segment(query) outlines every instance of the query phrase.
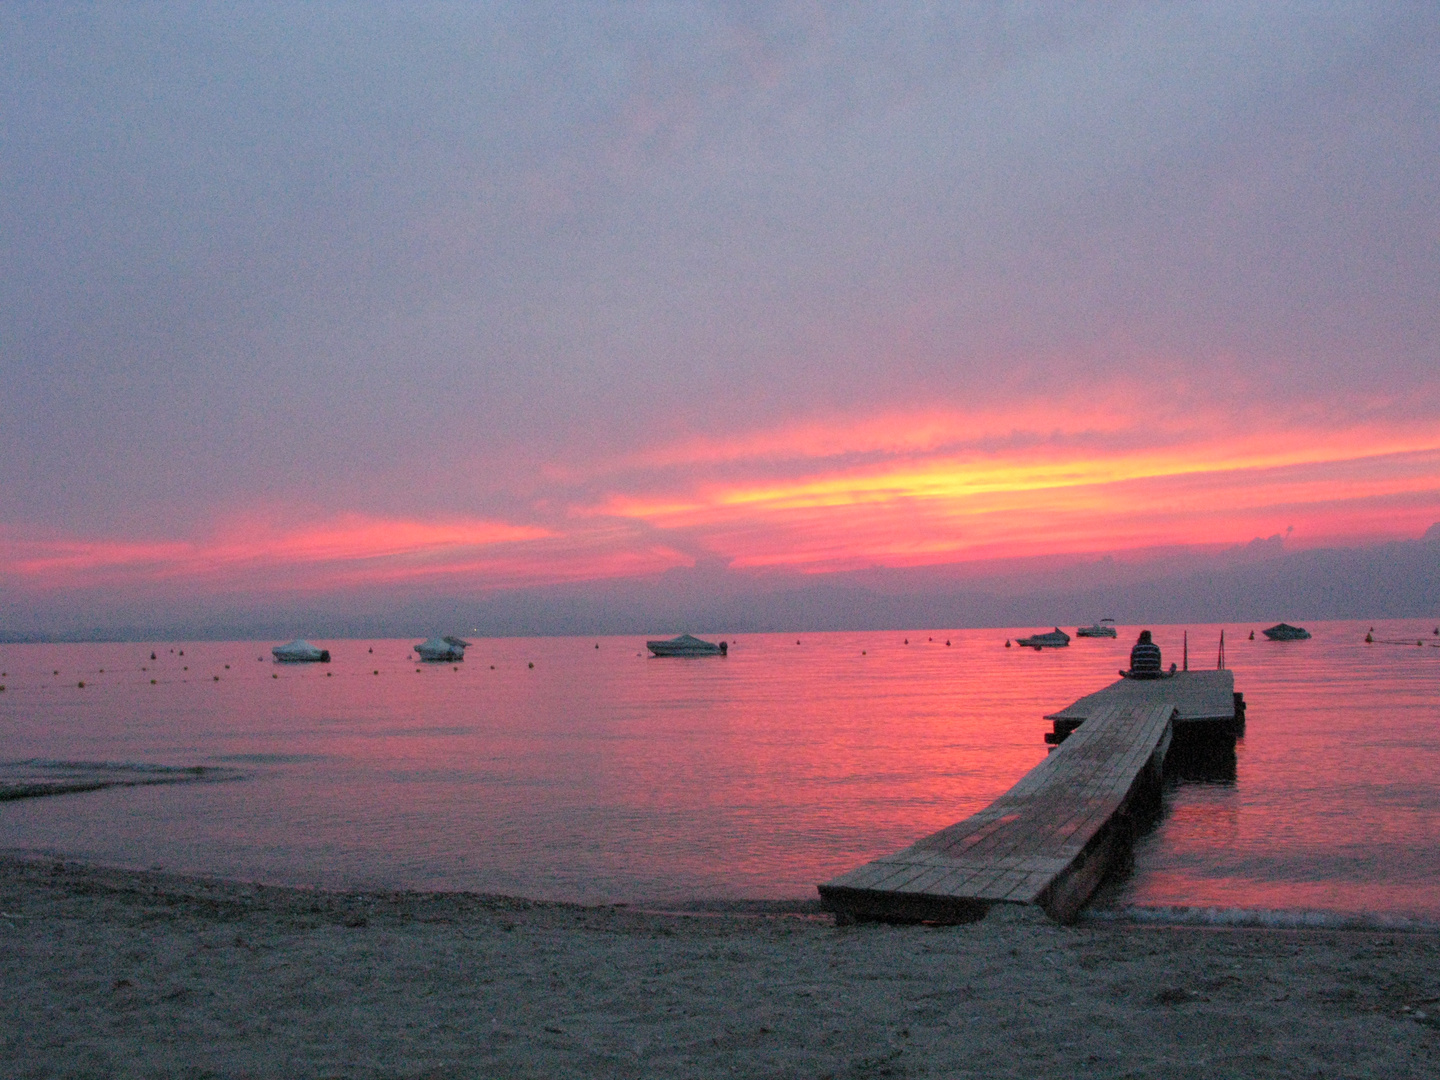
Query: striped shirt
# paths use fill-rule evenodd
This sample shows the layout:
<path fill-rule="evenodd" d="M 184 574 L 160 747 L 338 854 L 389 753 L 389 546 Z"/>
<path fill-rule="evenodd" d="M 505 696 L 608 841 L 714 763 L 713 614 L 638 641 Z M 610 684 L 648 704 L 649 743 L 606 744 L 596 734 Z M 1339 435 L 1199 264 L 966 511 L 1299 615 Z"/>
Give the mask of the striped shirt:
<path fill-rule="evenodd" d="M 1132 649 L 1130 661 L 1131 665 L 1131 674 L 1136 677 L 1145 678 L 1158 678 L 1161 673 L 1161 649 L 1152 642 L 1141 641 L 1136 643 Z"/>

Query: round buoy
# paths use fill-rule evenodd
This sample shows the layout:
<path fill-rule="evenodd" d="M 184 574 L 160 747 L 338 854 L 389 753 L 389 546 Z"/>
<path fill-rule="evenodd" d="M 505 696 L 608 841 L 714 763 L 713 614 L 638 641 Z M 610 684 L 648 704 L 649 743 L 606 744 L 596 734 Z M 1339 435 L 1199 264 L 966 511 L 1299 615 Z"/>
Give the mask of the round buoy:
<path fill-rule="evenodd" d="M 945 642 L 945 646 L 949 647 L 951 646 L 951 642 L 948 638 Z"/>
<path fill-rule="evenodd" d="M 1249 633 L 1249 640 L 1254 640 L 1255 636 L 1253 630 Z"/>
<path fill-rule="evenodd" d="M 1007 638 L 1005 642 L 1005 647 L 1008 648 L 1012 647 L 1011 641 Z"/>
<path fill-rule="evenodd" d="M 534 668 L 534 664 L 535 663 L 531 662 L 527 665 L 529 669 L 533 669 Z"/>
<path fill-rule="evenodd" d="M 77 683 L 77 687 L 83 689 L 85 686 L 85 682 L 82 680 Z"/>
<path fill-rule="evenodd" d="M 157 685 L 157 680 L 152 678 L 150 681 L 151 686 L 152 685 Z"/>

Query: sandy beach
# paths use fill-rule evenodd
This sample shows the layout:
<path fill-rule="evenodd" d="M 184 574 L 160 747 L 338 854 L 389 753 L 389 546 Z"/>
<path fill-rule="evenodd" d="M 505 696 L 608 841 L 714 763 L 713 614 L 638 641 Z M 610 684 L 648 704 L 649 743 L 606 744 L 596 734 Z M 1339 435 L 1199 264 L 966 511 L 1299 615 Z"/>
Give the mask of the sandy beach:
<path fill-rule="evenodd" d="M 980 923 L 957 927 L 837 926 L 811 911 L 655 913 L 462 894 L 313 892 L 11 857 L 0 859 L 0 977 L 5 985 L 0 1070 L 7 1077 L 115 1076 L 484 1077 L 1354 1076 L 1433 1077 L 1440 1069 L 1440 935 L 1406 932 L 1187 928 L 1108 924 L 1061 928 L 1031 909 L 998 909 Z"/>

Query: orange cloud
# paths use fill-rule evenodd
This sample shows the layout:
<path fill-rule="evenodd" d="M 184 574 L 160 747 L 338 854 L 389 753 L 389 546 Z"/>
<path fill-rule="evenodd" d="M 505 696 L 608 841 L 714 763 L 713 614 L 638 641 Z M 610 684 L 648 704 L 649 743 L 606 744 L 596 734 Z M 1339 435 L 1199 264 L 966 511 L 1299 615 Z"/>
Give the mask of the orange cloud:
<path fill-rule="evenodd" d="M 820 434 L 815 458 L 791 460 L 778 478 L 732 471 L 691 485 L 671 481 L 665 494 L 614 493 L 591 511 L 703 537 L 708 547 L 738 567 L 780 566 L 817 571 L 873 565 L 908 565 L 1016 555 L 1074 553 L 1182 543 L 1235 543 L 1303 520 L 1310 543 L 1415 535 L 1440 514 L 1440 439 L 1430 426 L 1363 423 L 1322 427 L 1274 422 L 1247 433 L 1200 415 L 1147 439 L 1135 417 L 1110 440 L 1065 432 L 1017 437 L 992 449 L 920 451 L 922 445 L 942 448 L 960 441 L 937 434 L 944 426 L 932 414 L 910 428 L 892 417 L 901 434 L 888 438 L 865 429 L 851 446 L 872 450 L 886 441 L 900 452 L 874 454 L 857 462 L 835 461 L 840 435 Z M 780 447 L 799 456 L 804 441 L 780 437 L 738 441 L 715 451 L 728 465 L 750 451 L 769 453 Z M 1387 501 L 1388 511 L 1366 510 Z"/>
<path fill-rule="evenodd" d="M 1293 528 L 1299 545 L 1413 537 L 1440 517 L 1440 437 L 1431 424 L 1319 418 L 1302 410 L 1279 416 L 1106 397 L 1083 413 L 1039 408 L 843 418 L 720 439 L 691 440 L 587 467 L 585 476 L 556 466 L 534 500 L 546 526 L 473 518 L 381 518 L 352 513 L 291 525 L 255 515 L 226 521 L 198 539 L 133 542 L 0 534 L 0 577 L 33 589 L 147 582 L 214 590 L 230 588 L 308 590 L 433 582 L 468 590 L 651 574 L 716 555 L 739 569 L 784 569 L 806 572 L 1241 542 Z"/>

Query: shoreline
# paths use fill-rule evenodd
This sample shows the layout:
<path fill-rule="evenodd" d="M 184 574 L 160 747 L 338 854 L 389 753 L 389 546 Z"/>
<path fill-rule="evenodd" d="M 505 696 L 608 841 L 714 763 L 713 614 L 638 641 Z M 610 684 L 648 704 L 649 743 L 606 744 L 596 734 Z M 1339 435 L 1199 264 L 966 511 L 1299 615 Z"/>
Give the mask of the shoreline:
<path fill-rule="evenodd" d="M 174 883 L 177 889 L 200 884 L 224 890 L 262 890 L 279 894 L 375 899 L 384 897 L 473 898 L 488 902 L 599 911 L 621 911 L 661 917 L 691 917 L 725 915 L 760 917 L 810 917 L 832 924 L 834 915 L 823 908 L 819 899 L 694 897 L 683 900 L 637 900 L 590 902 L 468 889 L 441 889 L 355 885 L 314 885 L 229 877 L 222 873 L 209 873 L 101 862 L 67 853 L 25 848 L 0 848 L 0 868 L 6 864 L 58 866 L 99 875 L 114 875 Z M 1254 908 L 1212 905 L 1111 905 L 1102 900 L 1085 906 L 1075 925 L 1190 929 L 1319 930 L 1339 932 L 1440 935 L 1440 922 L 1422 916 L 1379 912 L 1351 912 L 1327 909 Z M 1020 907 L 1001 904 L 995 910 Z"/>
<path fill-rule="evenodd" d="M 0 974 L 7 986 L 0 1068 L 6 1075 L 517 1076 L 1059 1076 L 1343 1075 L 1430 1076 L 1440 1067 L 1440 935 L 1432 931 L 1152 925 L 1092 921 L 1066 928 L 1029 909 L 1002 909 L 964 927 L 835 926 L 808 910 L 662 912 L 471 893 L 343 892 L 264 885 L 0 854 Z"/>

